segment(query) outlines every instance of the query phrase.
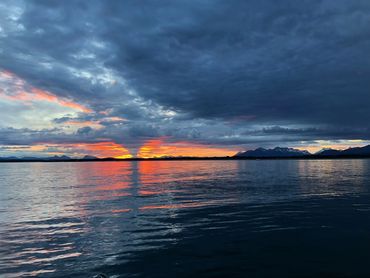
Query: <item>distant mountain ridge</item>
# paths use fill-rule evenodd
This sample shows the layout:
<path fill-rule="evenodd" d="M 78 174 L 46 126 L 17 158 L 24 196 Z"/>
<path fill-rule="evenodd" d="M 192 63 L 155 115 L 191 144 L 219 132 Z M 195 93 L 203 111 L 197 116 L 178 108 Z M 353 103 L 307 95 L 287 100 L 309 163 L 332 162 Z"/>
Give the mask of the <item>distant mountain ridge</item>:
<path fill-rule="evenodd" d="M 341 152 L 342 151 L 338 150 L 330 148 L 325 148 L 315 153 L 314 155 L 327 156 L 332 156 L 339 155 Z"/>
<path fill-rule="evenodd" d="M 341 151 L 341 154 L 348 155 L 370 155 L 370 145 L 366 145 L 368 146 L 360 147 L 351 148 Z"/>
<path fill-rule="evenodd" d="M 96 160 L 100 158 L 94 156 L 88 155 L 86 155 L 81 159 L 86 160 Z"/>
<path fill-rule="evenodd" d="M 292 158 L 297 157 L 310 157 L 314 158 L 329 157 L 366 157 L 370 156 L 370 145 L 366 145 L 368 146 L 349 148 L 344 150 L 328 149 L 323 149 L 316 153 L 312 154 L 305 150 L 293 149 L 295 148 L 277 147 L 272 149 L 258 148 L 254 150 L 250 150 L 243 152 L 238 153 L 233 157 L 240 158 L 276 158 L 283 157 L 287 158 L 292 157 Z"/>
<path fill-rule="evenodd" d="M 46 157 L 17 157 L 13 156 L 9 157 L 0 157 L 0 161 L 63 161 L 76 160 L 76 158 L 72 158 L 68 156 L 64 155 L 59 156 L 55 155 L 56 156 Z M 100 159 L 94 156 L 85 155 L 84 157 L 80 158 L 77 159 L 79 160 L 96 160 Z"/>
<path fill-rule="evenodd" d="M 272 149 L 258 148 L 254 150 L 249 150 L 244 152 L 240 152 L 234 156 L 239 157 L 251 157 L 255 158 L 264 157 L 291 157 L 306 156 L 311 155 L 308 151 L 304 150 L 300 150 L 292 148 L 280 147 L 276 147 Z"/>
<path fill-rule="evenodd" d="M 19 157 L 14 156 L 4 157 L 0 157 L 0 161 L 36 161 L 34 160 L 41 161 L 63 161 L 70 160 L 74 159 L 70 157 L 65 155 L 57 156 L 59 155 L 53 155 L 55 156 L 45 157 L 35 157 L 31 156 Z"/>

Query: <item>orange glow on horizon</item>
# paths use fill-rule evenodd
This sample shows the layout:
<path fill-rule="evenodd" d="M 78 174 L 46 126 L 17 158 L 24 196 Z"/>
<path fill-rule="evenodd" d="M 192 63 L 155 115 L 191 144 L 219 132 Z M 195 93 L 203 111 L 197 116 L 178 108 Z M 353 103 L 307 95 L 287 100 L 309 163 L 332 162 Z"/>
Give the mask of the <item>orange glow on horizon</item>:
<path fill-rule="evenodd" d="M 168 156 L 175 157 L 214 157 L 231 156 L 237 153 L 239 151 L 235 148 L 222 148 L 187 142 L 168 143 L 161 139 L 154 139 L 146 142 L 140 148 L 137 154 L 137 157 L 142 158 L 164 157 Z"/>
<path fill-rule="evenodd" d="M 54 143 L 44 142 L 36 145 L 16 147 L 11 147 L 12 150 L 16 152 L 28 152 L 39 153 L 43 156 L 52 155 L 65 155 L 73 157 L 81 157 L 85 155 L 90 155 L 102 158 L 106 158 L 109 157 L 121 159 L 133 158 L 133 156 L 127 148 L 120 144 L 110 141 L 105 142 L 91 143 Z M 229 148 L 220 148 L 187 142 L 168 143 L 161 139 L 155 139 L 146 142 L 139 150 L 136 157 L 141 158 L 176 157 L 214 157 L 231 156 L 238 152 L 238 150 Z"/>
<path fill-rule="evenodd" d="M 126 158 L 132 158 L 132 156 L 128 150 L 121 145 L 113 142 L 102 142 L 100 143 L 82 144 L 78 144 L 74 145 L 75 147 L 80 148 L 86 149 L 86 151 L 90 152 L 92 155 L 100 157 L 111 157 L 123 159 Z"/>

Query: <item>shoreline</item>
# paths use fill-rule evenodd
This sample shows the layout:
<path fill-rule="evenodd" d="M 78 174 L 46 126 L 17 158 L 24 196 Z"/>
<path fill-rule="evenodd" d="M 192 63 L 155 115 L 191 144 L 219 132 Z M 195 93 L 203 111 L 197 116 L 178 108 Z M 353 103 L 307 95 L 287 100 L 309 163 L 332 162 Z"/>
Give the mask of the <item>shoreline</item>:
<path fill-rule="evenodd" d="M 209 160 L 228 160 L 226 161 L 235 160 L 327 160 L 350 159 L 370 159 L 370 155 L 361 155 L 353 156 L 355 155 L 347 156 L 322 156 L 313 155 L 309 156 L 282 157 L 191 157 L 151 158 L 132 158 L 120 159 L 114 158 L 80 159 L 63 159 L 55 160 L 44 158 L 46 159 L 17 159 L 1 160 L 0 158 L 0 163 L 18 163 L 27 162 L 25 163 L 42 162 L 50 163 L 59 162 L 121 162 L 144 161 L 180 161 Z"/>

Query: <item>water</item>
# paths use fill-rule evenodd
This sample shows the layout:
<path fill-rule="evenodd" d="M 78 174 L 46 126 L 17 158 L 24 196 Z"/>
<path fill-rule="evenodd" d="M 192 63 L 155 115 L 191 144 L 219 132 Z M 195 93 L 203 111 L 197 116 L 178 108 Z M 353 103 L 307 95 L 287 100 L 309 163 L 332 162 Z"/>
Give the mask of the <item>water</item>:
<path fill-rule="evenodd" d="M 370 160 L 266 160 L 260 161 L 174 161 L 53 163 L 0 163 L 0 277 L 91 277 L 102 272 L 111 277 L 226 277 L 315 277 L 369 277 L 368 254 L 370 247 Z"/>

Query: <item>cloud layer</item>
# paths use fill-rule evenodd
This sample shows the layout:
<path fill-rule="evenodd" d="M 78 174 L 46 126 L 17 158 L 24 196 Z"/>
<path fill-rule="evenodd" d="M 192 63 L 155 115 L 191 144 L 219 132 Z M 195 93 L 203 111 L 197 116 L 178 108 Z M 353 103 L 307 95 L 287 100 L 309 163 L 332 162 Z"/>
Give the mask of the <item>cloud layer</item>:
<path fill-rule="evenodd" d="M 3 1 L 0 5 L 0 117 L 6 119 L 0 126 L 0 145 L 68 144 L 109 142 L 120 145 L 136 154 L 142 145 L 158 138 L 167 144 L 185 142 L 216 147 L 229 151 L 257 146 L 288 145 L 303 146 L 324 140 L 328 142 L 343 142 L 347 140 L 370 140 L 369 118 L 370 86 L 370 1 L 286 1 L 282 3 L 260 0 L 256 1 L 75 1 Z"/>

